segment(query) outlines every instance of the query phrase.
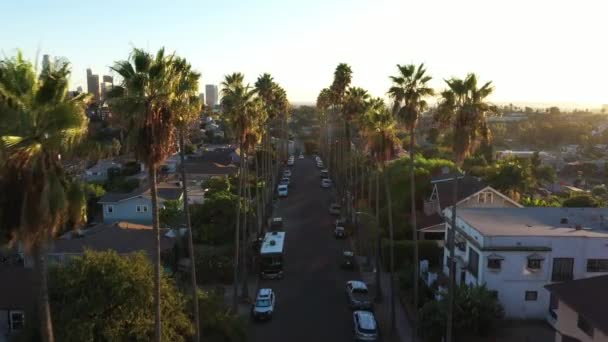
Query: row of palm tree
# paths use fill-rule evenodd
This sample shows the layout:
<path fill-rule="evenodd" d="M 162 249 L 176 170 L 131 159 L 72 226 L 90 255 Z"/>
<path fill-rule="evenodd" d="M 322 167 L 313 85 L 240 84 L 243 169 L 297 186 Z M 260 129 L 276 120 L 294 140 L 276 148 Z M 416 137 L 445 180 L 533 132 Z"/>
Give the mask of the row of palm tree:
<path fill-rule="evenodd" d="M 2 141 L 0 156 L 0 185 L 3 193 L 13 193 L 11 201 L 4 201 L 0 208 L 0 225 L 14 242 L 20 243 L 33 258 L 39 279 L 39 295 L 38 303 L 42 341 L 54 341 L 51 313 L 48 299 L 46 250 L 48 243 L 68 222 L 76 227 L 82 222 L 84 197 L 78 186 L 64 171 L 62 159 L 73 157 L 75 152 L 83 152 L 82 145 L 86 140 L 88 121 L 85 111 L 90 96 L 84 94 L 73 97 L 68 96 L 69 63 L 61 59 L 45 65 L 37 76 L 34 64 L 27 62 L 19 52 L 16 57 L 0 60 L 0 136 Z M 124 147 L 147 165 L 152 201 L 153 227 L 155 236 L 154 271 L 154 304 L 155 314 L 154 341 L 160 341 L 163 335 L 162 328 L 160 285 L 161 270 L 160 257 L 160 238 L 156 174 L 159 167 L 169 155 L 175 151 L 179 136 L 182 158 L 189 125 L 200 114 L 201 105 L 197 97 L 200 74 L 194 72 L 186 60 L 161 49 L 154 55 L 140 49 L 134 49 L 128 59 L 116 62 L 111 68 L 121 76 L 121 81 L 108 95 L 113 114 L 120 117 L 128 133 Z M 189 252 L 191 268 L 193 314 L 196 330 L 195 341 L 200 339 L 196 280 L 191 230 L 188 229 Z M 186 191 L 185 190 L 184 209 L 190 229 Z M 185 174 L 182 169 L 183 186 L 186 190 Z"/>
<path fill-rule="evenodd" d="M 410 218 L 414 248 L 414 306 L 418 307 L 419 264 L 415 188 L 415 140 L 417 123 L 421 114 L 429 109 L 428 99 L 436 94 L 428 84 L 431 79 L 424 65 L 397 65 L 398 74 L 389 77 L 392 83 L 387 93 L 392 102 L 389 109 L 381 98 L 371 99 L 367 91 L 357 87 L 350 87 L 353 72 L 347 64 L 339 64 L 334 74 L 334 81 L 330 87 L 320 91 L 317 100 L 317 107 L 326 129 L 321 132 L 321 151 L 339 181 L 338 192 L 342 197 L 347 191 L 357 194 L 357 182 L 353 182 L 353 171 L 359 158 L 355 158 L 352 149 L 353 126 L 358 126 L 358 132 L 365 143 L 360 147 L 366 149 L 376 167 L 376 222 L 378 223 L 379 213 L 378 174 L 383 172 L 388 161 L 394 158 L 396 148 L 400 143 L 396 136 L 397 124 L 401 123 L 409 135 Z M 441 91 L 437 106 L 433 110 L 435 119 L 443 128 L 451 127 L 454 132 L 454 160 L 457 168 L 481 144 L 489 143 L 491 136 L 485 119 L 486 113 L 492 109 L 486 98 L 494 91 L 490 81 L 478 87 L 476 74 L 469 74 L 463 79 L 453 78 L 445 81 L 448 89 Z M 394 272 L 392 212 L 390 188 L 385 177 L 385 193 L 387 200 L 390 248 L 391 298 L 391 321 L 394 327 Z M 446 339 L 451 340 L 453 310 L 454 264 L 450 266 L 449 309 Z M 454 230 L 450 229 L 449 239 L 450 255 L 454 253 Z M 346 213 L 353 213 L 352 202 L 348 201 Z M 454 186 L 454 203 L 456 203 L 457 181 L 455 177 Z M 455 227 L 455 206 L 452 212 L 452 227 Z M 368 190 L 368 203 L 371 204 L 372 190 Z M 417 327 L 417 317 L 412 318 Z M 372 172 L 366 172 L 369 178 Z M 381 278 L 377 275 L 378 284 Z M 413 333 L 415 339 L 416 328 Z"/>
<path fill-rule="evenodd" d="M 241 297 L 245 300 L 249 298 L 248 289 L 248 259 L 247 254 L 251 233 L 248 229 L 247 220 L 251 201 L 249 167 L 248 162 L 249 156 L 253 155 L 256 170 L 255 179 L 255 201 L 257 233 L 261 233 L 263 224 L 262 219 L 267 216 L 268 207 L 271 200 L 278 170 L 278 163 L 273 163 L 271 128 L 275 127 L 283 143 L 283 147 L 280 152 L 285 156 L 286 128 L 286 121 L 288 110 L 286 92 L 275 82 L 270 74 L 263 74 L 257 80 L 254 88 L 244 82 L 244 75 L 240 73 L 234 73 L 226 76 L 222 84 L 221 97 L 222 112 L 231 124 L 240 153 L 239 180 L 237 193 L 239 198 L 244 197 L 244 201 L 240 201 L 237 208 L 235 232 L 235 248 L 233 278 L 233 310 L 237 311 L 238 301 L 238 283 L 239 275 L 242 282 Z M 261 199 L 258 189 L 261 176 L 263 188 Z M 256 149 L 260 149 L 261 153 L 256 153 Z"/>

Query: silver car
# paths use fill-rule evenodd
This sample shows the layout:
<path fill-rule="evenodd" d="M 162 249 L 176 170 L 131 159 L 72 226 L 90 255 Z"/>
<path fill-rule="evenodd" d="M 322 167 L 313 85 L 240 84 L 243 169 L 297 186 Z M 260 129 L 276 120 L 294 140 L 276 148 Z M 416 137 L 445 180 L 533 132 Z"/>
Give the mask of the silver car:
<path fill-rule="evenodd" d="M 258 292 L 255 302 L 252 307 L 252 317 L 255 319 L 271 319 L 274 311 L 275 305 L 275 296 L 273 290 L 268 288 L 261 288 Z"/>
<path fill-rule="evenodd" d="M 373 312 L 358 310 L 360 311 L 354 311 L 353 313 L 354 333 L 356 341 L 378 341 L 379 336 L 378 327 Z"/>

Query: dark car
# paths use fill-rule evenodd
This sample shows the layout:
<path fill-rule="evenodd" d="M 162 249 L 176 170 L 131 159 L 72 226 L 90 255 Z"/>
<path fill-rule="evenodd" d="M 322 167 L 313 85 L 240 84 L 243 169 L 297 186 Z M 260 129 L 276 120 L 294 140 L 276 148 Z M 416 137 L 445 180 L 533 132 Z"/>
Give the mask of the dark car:
<path fill-rule="evenodd" d="M 343 252 L 341 266 L 344 269 L 351 269 L 351 270 L 355 268 L 355 262 L 354 253 L 351 251 L 346 250 Z"/>
<path fill-rule="evenodd" d="M 349 303 L 350 308 L 354 310 L 360 310 L 358 309 L 368 310 L 372 310 L 372 301 L 367 287 L 364 282 L 355 280 L 347 281 L 346 288 L 346 292 Z"/>

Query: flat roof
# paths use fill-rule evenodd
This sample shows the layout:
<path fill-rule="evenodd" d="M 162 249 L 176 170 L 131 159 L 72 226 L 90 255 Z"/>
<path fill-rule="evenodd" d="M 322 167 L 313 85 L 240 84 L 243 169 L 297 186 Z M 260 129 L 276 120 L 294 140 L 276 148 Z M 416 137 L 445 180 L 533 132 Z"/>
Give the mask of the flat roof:
<path fill-rule="evenodd" d="M 457 208 L 457 216 L 482 234 L 488 236 L 551 236 L 574 237 L 608 237 L 608 208 L 564 208 L 542 207 L 529 207 L 525 208 Z M 577 230 L 578 225 L 581 229 Z"/>
<path fill-rule="evenodd" d="M 285 232 L 279 231 L 274 232 L 266 233 L 260 250 L 260 254 L 278 254 L 283 253 L 285 234 Z"/>

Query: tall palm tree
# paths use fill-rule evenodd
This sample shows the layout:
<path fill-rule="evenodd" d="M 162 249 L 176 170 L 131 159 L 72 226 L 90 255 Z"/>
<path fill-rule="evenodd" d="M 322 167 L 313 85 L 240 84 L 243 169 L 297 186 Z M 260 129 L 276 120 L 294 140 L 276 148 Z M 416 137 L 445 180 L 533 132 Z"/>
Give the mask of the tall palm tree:
<path fill-rule="evenodd" d="M 414 301 L 415 313 L 413 318 L 414 322 L 414 329 L 412 329 L 412 339 L 415 339 L 417 332 L 417 318 L 419 283 L 419 262 L 418 237 L 416 217 L 415 186 L 415 131 L 420 115 L 428 106 L 425 98 L 434 94 L 434 90 L 426 84 L 432 79 L 427 74 L 423 63 L 418 66 L 413 64 L 403 65 L 397 64 L 398 72 L 397 76 L 389 76 L 393 84 L 388 92 L 389 96 L 394 100 L 393 106 L 393 110 L 409 132 L 410 178 L 410 199 L 411 205 L 410 222 L 412 231 L 414 246 Z"/>
<path fill-rule="evenodd" d="M 337 136 L 339 140 L 336 158 L 336 169 L 338 177 L 339 190 L 343 196 L 344 192 L 344 155 L 345 143 L 343 138 L 344 132 L 344 123 L 339 120 L 343 118 L 344 103 L 346 96 L 346 92 L 352 81 L 352 69 L 347 63 L 340 63 L 336 68 L 334 72 L 334 78 L 330 88 L 332 95 L 332 104 L 334 108 L 334 123 L 338 125 L 338 127 L 332 127 L 334 132 L 340 132 Z"/>
<path fill-rule="evenodd" d="M 156 181 L 157 169 L 171 153 L 175 150 L 176 140 L 175 118 L 177 114 L 171 107 L 176 95 L 176 90 L 180 78 L 174 63 L 175 55 L 166 55 L 163 47 L 154 55 L 135 47 L 127 60 L 118 61 L 110 68 L 120 75 L 122 79 L 119 85 L 115 86 L 109 94 L 111 107 L 116 114 L 125 116 L 127 121 L 131 123 L 128 140 L 128 146 L 138 158 L 146 163 L 151 191 L 153 226 L 155 235 L 154 272 L 155 341 L 162 341 L 162 328 L 160 282 L 161 275 L 159 213 Z"/>
<path fill-rule="evenodd" d="M 262 216 L 265 217 L 266 210 L 271 198 L 274 187 L 274 177 L 272 173 L 271 134 L 271 127 L 278 116 L 275 100 L 277 93 L 277 86 L 270 74 L 264 73 L 257 78 L 255 85 L 255 89 L 259 97 L 263 102 L 267 116 L 262 143 L 264 152 L 263 156 L 262 169 L 264 180 L 264 199 Z"/>
<path fill-rule="evenodd" d="M 436 117 L 441 118 L 443 122 L 452 122 L 454 138 L 453 147 L 454 159 L 456 167 L 461 167 L 464 159 L 474 152 L 480 143 L 489 143 L 491 136 L 486 120 L 486 115 L 492 108 L 486 99 L 493 91 L 492 82 L 487 82 L 479 87 L 476 75 L 472 73 L 462 79 L 454 78 L 445 81 L 449 89 L 443 92 L 438 107 Z M 456 207 L 458 188 L 458 177 L 455 175 L 453 186 L 453 201 L 451 223 L 451 228 L 448 233 L 448 245 L 450 254 L 449 277 L 448 310 L 446 337 L 447 342 L 452 342 L 453 313 L 454 305 L 455 279 L 454 245 L 456 225 Z"/>
<path fill-rule="evenodd" d="M 328 165 L 329 170 L 329 162 L 330 158 L 329 155 L 330 149 L 328 148 L 329 143 L 328 139 L 329 137 L 328 116 L 327 112 L 331 105 L 331 90 L 328 88 L 323 88 L 320 92 L 317 98 L 316 105 L 318 111 L 320 115 L 320 122 L 323 124 L 321 134 L 321 139 L 320 143 L 322 156 Z"/>
<path fill-rule="evenodd" d="M 89 95 L 80 95 L 69 99 L 67 94 L 70 70 L 68 61 L 57 61 L 45 65 L 38 76 L 34 67 L 19 51 L 16 56 L 0 60 L 0 193 L 11 194 L 11 201 L 3 201 L 0 207 L 0 227 L 14 242 L 22 244 L 33 259 L 39 283 L 37 299 L 42 340 L 46 342 L 54 341 L 53 329 L 48 290 L 46 249 L 49 241 L 70 218 L 70 207 L 76 203 L 69 203 L 71 185 L 63 169 L 61 158 L 67 156 L 86 134 L 88 123 L 85 110 Z"/>
<path fill-rule="evenodd" d="M 240 73 L 234 73 L 225 76 L 221 91 L 222 95 L 221 102 L 222 111 L 227 116 L 235 135 L 240 153 L 240 158 L 238 195 L 239 203 L 237 207 L 235 233 L 235 248 L 233 280 L 233 299 L 232 308 L 235 313 L 238 308 L 238 274 L 240 250 L 240 220 L 242 205 L 243 187 L 246 185 L 245 180 L 245 167 L 246 163 L 245 146 L 248 136 L 251 132 L 252 124 L 252 113 L 254 112 L 251 108 L 254 104 L 255 90 L 248 85 L 244 85 L 244 75 Z"/>
<path fill-rule="evenodd" d="M 392 206 L 391 191 L 387 177 L 386 163 L 394 157 L 395 152 L 395 148 L 398 144 L 398 139 L 395 133 L 396 122 L 393 114 L 386 106 L 381 98 L 376 98 L 370 101 L 368 112 L 361 118 L 361 123 L 364 128 L 368 149 L 375 160 L 377 166 L 376 175 L 382 173 L 387 203 L 389 227 L 390 255 L 390 297 L 391 331 L 395 326 L 395 287 L 394 264 L 394 231 L 392 213 Z M 377 224 L 379 224 L 378 217 L 379 210 L 378 208 L 379 198 L 376 198 L 376 210 Z M 378 196 L 378 178 L 376 178 L 376 196 Z M 381 268 L 377 267 L 377 273 L 379 274 Z M 378 251 L 380 248 L 380 244 L 378 240 Z M 377 257 L 377 266 L 379 266 L 378 261 Z"/>
<path fill-rule="evenodd" d="M 185 166 L 185 143 L 190 126 L 195 123 L 201 110 L 202 104 L 198 95 L 198 83 L 200 78 L 200 74 L 192 70 L 191 64 L 182 58 L 175 58 L 174 62 L 174 66 L 179 79 L 176 87 L 174 100 L 171 108 L 176 114 L 176 126 L 178 130 L 179 136 L 182 189 L 183 191 L 183 205 L 186 222 L 188 237 L 188 249 L 190 264 L 190 273 L 195 331 L 194 342 L 200 341 L 201 332 L 200 331 L 198 289 L 196 278 L 196 270 L 194 253 L 193 238 L 189 206 L 187 182 L 187 176 Z"/>

